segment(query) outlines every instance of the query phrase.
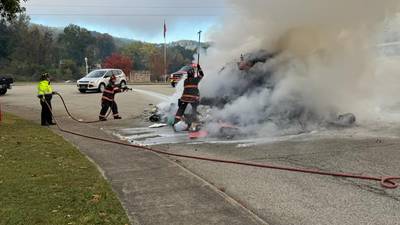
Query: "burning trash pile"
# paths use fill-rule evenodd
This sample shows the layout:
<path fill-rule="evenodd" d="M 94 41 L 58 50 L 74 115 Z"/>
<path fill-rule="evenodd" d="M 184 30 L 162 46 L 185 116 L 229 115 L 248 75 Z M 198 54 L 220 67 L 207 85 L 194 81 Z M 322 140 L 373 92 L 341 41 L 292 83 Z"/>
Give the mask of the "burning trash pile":
<path fill-rule="evenodd" d="M 282 61 L 279 54 L 261 50 L 253 53 L 242 55 L 239 62 L 226 64 L 218 73 L 219 77 L 227 77 L 227 82 L 220 85 L 216 92 L 211 94 L 206 91 L 201 92 L 200 106 L 198 108 L 199 118 L 191 118 L 191 108 L 185 115 L 185 120 L 175 125 L 175 131 L 193 131 L 206 130 L 208 135 L 219 137 L 232 138 L 236 136 L 253 136 L 258 135 L 259 127 L 269 127 L 275 130 L 288 131 L 297 133 L 309 131 L 317 126 L 338 126 L 345 127 L 353 125 L 357 118 L 351 113 L 340 114 L 332 110 L 323 115 L 304 104 L 300 96 L 295 93 L 277 101 L 273 98 L 279 93 L 280 75 L 277 71 L 277 67 L 289 62 Z M 172 126 L 178 106 L 178 101 L 183 89 L 182 80 L 177 87 L 176 92 L 169 102 L 160 103 L 152 112 L 154 113 L 148 118 L 152 122 L 162 122 Z M 234 80 L 240 82 L 228 82 Z"/>
<path fill-rule="evenodd" d="M 227 85 L 221 85 L 214 94 L 214 96 L 210 96 L 205 92 L 206 96 L 201 99 L 201 104 L 210 106 L 213 117 L 208 123 L 215 121 L 222 120 L 239 127 L 245 128 L 246 132 L 253 135 L 260 130 L 260 125 L 264 128 L 272 128 L 275 130 L 299 132 L 306 132 L 312 130 L 316 127 L 326 127 L 331 125 L 347 127 L 353 125 L 357 119 L 353 113 L 347 113 L 341 114 L 333 108 L 321 110 L 315 108 L 304 99 L 300 92 L 296 92 L 296 88 L 291 89 L 285 89 L 286 93 L 281 93 L 283 84 L 287 81 L 285 73 L 282 73 L 282 68 L 289 68 L 294 65 L 291 58 L 279 53 L 271 53 L 261 50 L 250 54 L 242 55 L 240 63 L 232 63 L 227 65 L 219 72 L 219 76 L 228 78 L 238 81 Z"/>
<path fill-rule="evenodd" d="M 251 4 L 237 0 L 230 0 L 236 16 L 226 18 L 223 28 L 213 32 L 210 37 L 213 44 L 202 59 L 205 75 L 199 85 L 200 94 L 199 121 L 193 121 L 188 115 L 184 124 L 177 130 L 203 130 L 213 137 L 221 135 L 230 138 L 238 135 L 256 137 L 276 136 L 330 129 L 332 127 L 350 127 L 357 122 L 375 121 L 382 116 L 381 111 L 385 105 L 395 101 L 390 93 L 394 90 L 388 79 L 381 79 L 389 76 L 385 68 L 378 69 L 376 48 L 383 21 L 396 13 L 399 6 L 398 0 L 386 0 L 380 1 L 368 0 L 330 1 L 326 0 L 316 1 L 300 0 L 295 2 L 290 0 L 273 0 L 269 1 L 255 0 Z M 177 86 L 176 92 L 170 101 L 159 104 L 155 113 L 156 117 L 172 126 L 178 103 L 183 91 L 183 80 Z M 191 114 L 188 106 L 187 115 Z M 361 5 L 367 9 L 360 10 Z"/>

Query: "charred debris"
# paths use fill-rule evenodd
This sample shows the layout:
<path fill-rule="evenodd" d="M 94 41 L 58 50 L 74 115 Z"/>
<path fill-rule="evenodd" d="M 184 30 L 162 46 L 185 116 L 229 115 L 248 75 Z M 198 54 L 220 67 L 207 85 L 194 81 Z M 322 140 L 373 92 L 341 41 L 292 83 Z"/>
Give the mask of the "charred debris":
<path fill-rule="evenodd" d="M 213 136 L 225 138 L 233 138 L 237 136 L 257 135 L 257 128 L 253 132 L 251 128 L 264 124 L 272 125 L 278 129 L 286 129 L 295 125 L 300 130 L 297 132 L 308 132 L 310 124 L 320 127 L 349 127 L 355 124 L 356 118 L 354 114 L 350 113 L 339 114 L 333 109 L 329 112 L 329 116 L 320 116 L 317 111 L 309 108 L 298 99 L 290 99 L 280 104 L 269 104 L 266 98 L 265 103 L 259 111 L 258 116 L 252 119 L 244 121 L 241 118 L 240 112 L 225 115 L 220 113 L 213 113 L 216 111 L 221 111 L 233 104 L 241 98 L 252 95 L 257 92 L 266 91 L 273 93 L 275 88 L 279 83 L 278 74 L 275 73 L 273 60 L 279 57 L 279 53 L 271 53 L 264 50 L 260 50 L 252 53 L 241 55 L 240 61 L 226 64 L 218 73 L 228 73 L 235 74 L 235 79 L 239 80 L 230 86 L 223 86 L 212 96 L 207 95 L 207 93 L 201 93 L 200 107 L 198 108 L 199 114 L 199 118 L 190 118 L 190 109 L 187 113 L 185 121 L 189 131 L 197 131 L 203 129 L 207 129 Z M 177 98 L 175 102 L 163 103 L 153 108 L 148 118 L 152 122 L 162 122 L 172 126 L 177 107 Z M 246 107 L 252 107 L 251 103 Z"/>

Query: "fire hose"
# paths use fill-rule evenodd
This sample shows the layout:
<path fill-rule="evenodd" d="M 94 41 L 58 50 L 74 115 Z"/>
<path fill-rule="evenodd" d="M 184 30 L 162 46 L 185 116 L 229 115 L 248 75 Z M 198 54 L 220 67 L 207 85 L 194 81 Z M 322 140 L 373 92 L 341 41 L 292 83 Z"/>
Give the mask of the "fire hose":
<path fill-rule="evenodd" d="M 70 118 L 75 121 L 79 123 L 92 123 L 103 122 L 99 120 L 89 121 L 85 121 L 78 119 L 72 115 L 66 105 L 64 98 L 57 92 L 56 91 L 55 95 L 58 95 L 60 98 L 67 113 Z M 105 114 L 105 118 L 108 118 L 109 114 L 110 116 L 111 110 L 112 109 L 108 109 L 108 111 L 106 115 Z M 47 105 L 47 102 L 46 103 Z M 54 116 L 53 117 L 54 119 Z"/>
<path fill-rule="evenodd" d="M 381 186 L 388 189 L 395 189 L 400 185 L 394 181 L 400 180 L 400 176 L 383 176 L 379 177 L 377 176 L 359 175 L 350 173 L 334 172 L 327 172 L 319 170 L 310 169 L 304 168 L 299 168 L 283 166 L 279 166 L 267 164 L 262 164 L 256 163 L 222 159 L 196 156 L 181 154 L 171 153 L 167 151 L 160 148 L 152 148 L 145 146 L 131 144 L 119 141 L 111 140 L 88 135 L 83 134 L 68 130 L 62 128 L 52 112 L 53 118 L 56 122 L 58 129 L 63 132 L 82 137 L 94 140 L 116 144 L 133 148 L 152 152 L 164 155 L 182 158 L 204 161 L 220 163 L 229 164 L 240 165 L 259 168 L 264 168 L 285 171 L 328 176 L 366 180 L 379 181 Z M 64 106 L 68 114 L 72 118 L 74 118 L 69 112 L 64 100 L 63 100 L 61 95 L 57 93 L 57 94 L 62 100 Z M 52 108 L 46 103 L 51 111 Z M 78 120 L 74 119 L 75 121 L 82 122 Z"/>

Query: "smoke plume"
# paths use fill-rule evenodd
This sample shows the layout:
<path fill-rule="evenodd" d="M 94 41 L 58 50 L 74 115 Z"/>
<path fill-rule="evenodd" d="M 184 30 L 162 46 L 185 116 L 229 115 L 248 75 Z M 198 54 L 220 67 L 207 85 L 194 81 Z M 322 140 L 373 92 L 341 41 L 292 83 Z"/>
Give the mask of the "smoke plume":
<path fill-rule="evenodd" d="M 394 106 L 398 105 L 397 93 L 400 88 L 400 67 L 398 63 L 400 52 L 400 46 L 397 52 L 384 42 L 395 42 L 400 40 L 400 31 L 392 28 L 399 24 L 396 14 L 399 5 L 398 0 L 384 0 L 379 2 L 374 0 L 339 0 L 335 1 L 323 0 L 255 0 L 248 2 L 233 0 L 229 2 L 235 10 L 232 14 L 226 16 L 224 23 L 208 35 L 213 44 L 202 57 L 202 65 L 206 75 L 200 84 L 200 92 L 204 103 L 211 103 L 212 107 L 202 111 L 208 131 L 217 131 L 221 120 L 238 126 L 245 133 L 252 135 L 276 135 L 308 131 L 331 125 L 351 125 L 355 114 L 359 123 L 366 124 L 372 121 L 400 120 L 400 113 L 393 113 Z M 177 91 L 170 102 L 159 105 L 165 116 L 172 117 L 177 108 L 177 100 L 182 92 L 183 86 L 182 81 L 178 84 Z"/>
<path fill-rule="evenodd" d="M 324 122 L 335 120 L 339 114 L 352 112 L 362 121 L 375 119 L 385 106 L 396 102 L 395 94 L 399 89 L 395 84 L 400 81 L 394 74 L 400 74 L 399 66 L 389 60 L 378 60 L 379 50 L 378 46 L 384 34 L 384 21 L 390 21 L 398 10 L 399 0 L 332 0 L 256 0 L 250 1 L 230 0 L 236 12 L 226 16 L 224 23 L 221 27 L 217 27 L 208 35 L 214 44 L 203 58 L 202 62 L 206 75 L 200 85 L 201 97 L 229 99 L 223 106 L 210 112 L 214 120 L 227 120 L 247 129 L 259 132 L 269 132 L 281 129 L 303 129 L 320 125 Z M 249 70 L 239 70 L 236 63 L 240 61 L 241 54 L 245 54 L 244 59 L 257 58 L 257 54 L 270 55 L 267 60 L 255 61 Z"/>

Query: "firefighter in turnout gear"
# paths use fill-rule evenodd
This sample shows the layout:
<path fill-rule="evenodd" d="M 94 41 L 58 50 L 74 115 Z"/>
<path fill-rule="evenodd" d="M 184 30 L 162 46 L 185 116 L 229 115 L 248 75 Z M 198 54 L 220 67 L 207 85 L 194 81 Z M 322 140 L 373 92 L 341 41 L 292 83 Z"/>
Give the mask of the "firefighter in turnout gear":
<path fill-rule="evenodd" d="M 184 82 L 184 90 L 182 95 L 178 102 L 179 108 L 177 111 L 175 118 L 175 124 L 182 120 L 185 110 L 188 104 L 191 104 L 192 110 L 192 119 L 195 120 L 197 119 L 197 108 L 199 104 L 200 96 L 198 86 L 199 83 L 204 76 L 204 74 L 199 64 L 197 66 L 198 71 L 198 75 L 196 76 L 195 77 L 195 72 L 193 68 L 189 69 L 187 72 L 187 77 Z"/>
<path fill-rule="evenodd" d="M 41 125 L 44 126 L 54 125 L 57 124 L 53 122 L 52 118 L 52 114 L 51 112 L 52 108 L 51 103 L 52 95 L 56 93 L 55 91 L 54 93 L 50 84 L 50 79 L 49 74 L 45 73 L 41 75 L 40 80 L 40 81 L 37 87 L 38 91 L 38 95 L 37 96 L 40 100 L 41 108 L 42 106 L 41 115 Z"/>
<path fill-rule="evenodd" d="M 116 80 L 116 76 L 112 75 L 110 78 L 108 85 L 106 86 L 102 96 L 101 103 L 102 108 L 101 109 L 99 117 L 100 122 L 101 121 L 106 121 L 106 114 L 109 108 L 111 108 L 114 118 L 115 119 L 122 119 L 118 114 L 118 108 L 116 103 L 114 99 L 115 94 L 124 91 L 128 89 L 127 87 L 120 88 L 115 85 Z"/>

